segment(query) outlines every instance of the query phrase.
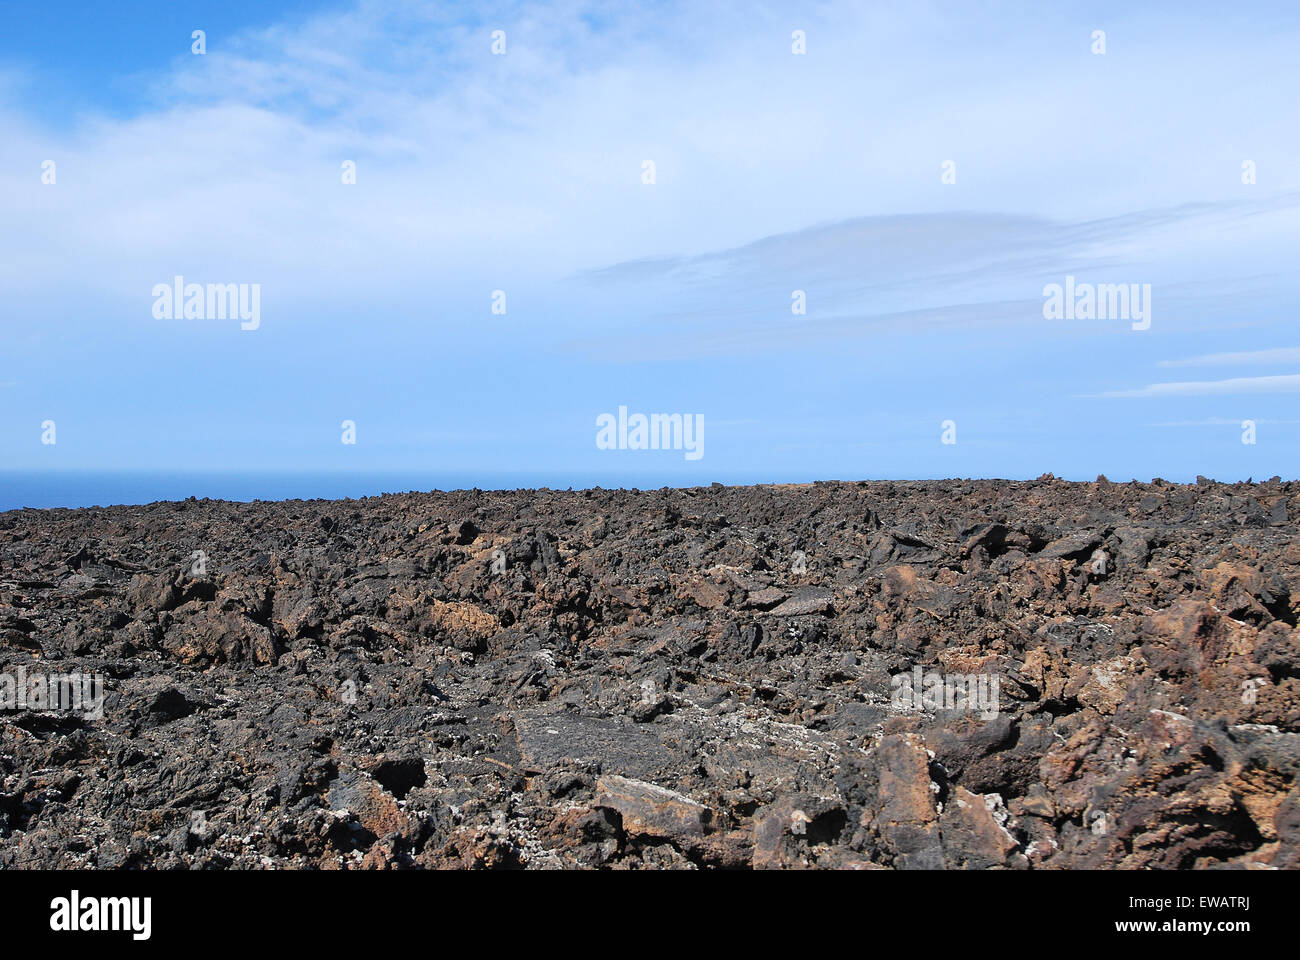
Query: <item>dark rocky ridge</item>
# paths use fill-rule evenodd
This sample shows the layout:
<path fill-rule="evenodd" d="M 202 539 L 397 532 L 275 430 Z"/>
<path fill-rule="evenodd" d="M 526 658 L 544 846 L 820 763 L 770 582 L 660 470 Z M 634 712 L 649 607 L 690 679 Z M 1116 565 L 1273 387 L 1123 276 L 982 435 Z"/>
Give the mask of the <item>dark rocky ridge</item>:
<path fill-rule="evenodd" d="M 1078 484 L 1045 478 L 1029 483 L 949 481 L 677 490 L 404 494 L 356 501 L 235 504 L 209 501 L 0 514 L 0 671 L 102 672 L 108 688 L 103 717 L 0 711 L 0 867 L 730 867 L 1169 868 L 1300 865 L 1300 659 L 1299 484 Z M 1000 713 L 904 712 L 891 705 L 891 677 L 914 669 L 1001 677 Z"/>

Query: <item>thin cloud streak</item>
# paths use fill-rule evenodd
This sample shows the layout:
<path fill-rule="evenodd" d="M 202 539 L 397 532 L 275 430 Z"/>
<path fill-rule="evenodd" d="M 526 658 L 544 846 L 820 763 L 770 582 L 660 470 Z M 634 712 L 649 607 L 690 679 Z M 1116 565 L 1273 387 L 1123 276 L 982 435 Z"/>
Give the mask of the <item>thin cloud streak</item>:
<path fill-rule="evenodd" d="M 1300 392 L 1300 374 L 1272 376 L 1233 378 L 1223 380 L 1174 382 L 1150 384 L 1138 389 L 1103 392 L 1097 396 L 1105 398 L 1170 397 L 1192 397 L 1249 394 L 1271 394 Z"/>
<path fill-rule="evenodd" d="M 1300 420 L 1290 419 L 1278 419 L 1210 417 L 1198 420 L 1170 421 L 1152 423 L 1147 425 L 1154 428 L 1188 428 L 1229 426 L 1240 427 L 1244 420 L 1251 419 L 1256 425 L 1291 425 L 1300 424 Z"/>
<path fill-rule="evenodd" d="M 1260 364 L 1283 364 L 1300 363 L 1300 347 L 1284 347 L 1264 350 L 1220 353 L 1210 354 L 1181 359 L 1160 361 L 1159 367 L 1181 367 Z"/>

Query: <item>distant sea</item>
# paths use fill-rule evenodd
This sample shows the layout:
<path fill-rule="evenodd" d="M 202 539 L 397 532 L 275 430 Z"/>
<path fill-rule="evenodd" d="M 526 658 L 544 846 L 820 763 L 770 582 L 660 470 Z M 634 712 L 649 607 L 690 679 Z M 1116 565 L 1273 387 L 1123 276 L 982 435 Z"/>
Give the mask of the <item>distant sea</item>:
<path fill-rule="evenodd" d="M 706 486 L 714 479 L 730 483 L 759 482 L 737 478 L 713 478 L 683 482 L 682 478 L 572 476 L 514 473 L 339 473 L 335 472 L 271 473 L 211 472 L 177 473 L 149 472 L 34 472 L 0 471 L 0 511 L 25 508 L 82 507 L 183 500 L 190 497 L 235 501 L 357 498 L 415 491 L 471 489 L 500 490 L 547 487 L 557 489 L 596 487 L 653 489 L 665 486 Z"/>

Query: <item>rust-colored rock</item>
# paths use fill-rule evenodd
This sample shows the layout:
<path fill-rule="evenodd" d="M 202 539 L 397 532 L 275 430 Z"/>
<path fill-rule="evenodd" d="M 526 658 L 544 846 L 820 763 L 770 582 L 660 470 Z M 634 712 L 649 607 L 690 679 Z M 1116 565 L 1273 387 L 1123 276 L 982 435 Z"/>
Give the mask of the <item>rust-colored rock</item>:
<path fill-rule="evenodd" d="M 1300 517 L 1300 484 L 1065 483 L 1046 475 L 1038 480 L 839 483 L 742 488 L 416 493 L 337 502 L 181 503 L 0 514 L 0 868 L 315 869 L 1163 869 L 1300 867 L 1300 552 L 1290 518 Z M 102 675 L 101 717 L 16 703 L 18 671 Z M 894 678 L 919 673 L 998 694 L 994 703 L 903 702 Z"/>

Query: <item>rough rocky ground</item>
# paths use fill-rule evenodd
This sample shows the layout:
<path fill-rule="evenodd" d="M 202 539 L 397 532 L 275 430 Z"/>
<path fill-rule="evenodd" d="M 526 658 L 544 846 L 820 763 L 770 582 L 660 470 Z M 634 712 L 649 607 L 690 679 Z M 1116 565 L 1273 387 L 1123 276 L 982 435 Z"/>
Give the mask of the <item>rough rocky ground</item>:
<path fill-rule="evenodd" d="M 102 672 L 108 688 L 103 719 L 27 711 L 0 712 L 0 867 L 317 868 L 466 867 L 1168 868 L 1300 866 L 1300 654 L 1296 626 L 1300 605 L 1300 484 L 1067 483 L 1047 477 L 1029 483 L 949 481 L 677 490 L 404 494 L 356 501 L 235 504 L 209 501 L 0 514 L 0 671 Z M 903 710 L 891 701 L 891 676 L 914 669 L 1001 677 L 999 714 Z"/>

